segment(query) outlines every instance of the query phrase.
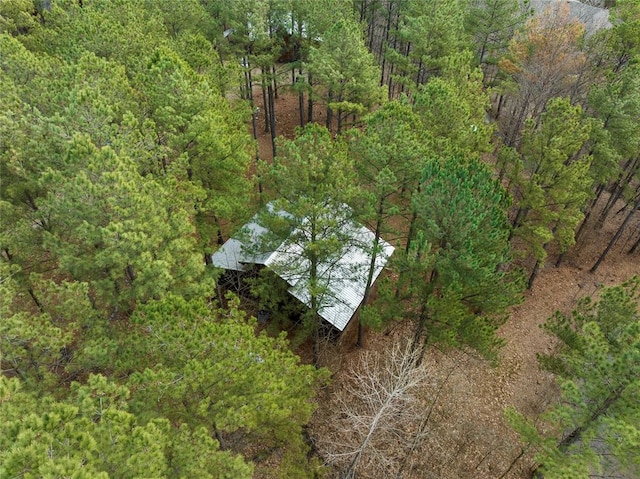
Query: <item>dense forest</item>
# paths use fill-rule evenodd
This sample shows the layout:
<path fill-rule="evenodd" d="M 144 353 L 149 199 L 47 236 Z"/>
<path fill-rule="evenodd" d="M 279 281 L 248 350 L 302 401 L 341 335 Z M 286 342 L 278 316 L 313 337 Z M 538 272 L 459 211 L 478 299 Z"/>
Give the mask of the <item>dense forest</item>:
<path fill-rule="evenodd" d="M 0 478 L 631 478 L 640 476 L 640 0 L 594 2 L 517 0 L 0 0 Z M 537 388 L 520 388 L 518 400 L 496 404 L 497 415 L 485 423 L 484 411 L 463 401 L 481 389 L 472 381 L 481 369 L 487 391 L 502 387 L 517 367 L 505 360 L 517 309 L 528 302 L 546 271 L 578 265 L 592 290 L 580 283 L 580 292 L 541 319 L 543 348 L 536 349 L 533 336 L 519 336 L 521 348 L 536 357 Z M 295 238 L 305 279 L 306 305 L 293 302 L 271 268 L 231 277 L 212 264 L 212 255 L 257 213 L 270 232 L 262 247 L 305 230 Z M 341 336 L 318 316 L 334 300 L 320 268 L 352 247 L 344 224 L 366 224 L 374 237 L 364 266 L 362 305 Z M 597 276 L 614 254 L 627 266 L 613 277 Z M 394 246 L 386 267 L 376 282 L 382 239 Z M 599 245 L 593 257 L 579 256 L 586 242 Z"/>

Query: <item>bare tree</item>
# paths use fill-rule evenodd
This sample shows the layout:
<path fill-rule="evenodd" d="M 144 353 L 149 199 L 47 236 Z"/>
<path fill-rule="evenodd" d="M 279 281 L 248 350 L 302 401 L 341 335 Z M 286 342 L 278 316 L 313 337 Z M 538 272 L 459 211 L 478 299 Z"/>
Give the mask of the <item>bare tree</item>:
<path fill-rule="evenodd" d="M 417 427 L 413 433 L 408 447 L 403 453 L 399 459 L 395 479 L 402 479 L 405 469 L 409 468 L 412 455 L 418 450 L 427 437 L 429 433 L 428 427 L 433 413 L 443 391 L 444 387 L 460 364 L 459 358 L 448 371 L 445 378 L 440 383 L 434 392 L 430 401 L 427 409 L 422 411 L 420 421 Z M 422 352 L 417 356 L 422 359 Z"/>
<path fill-rule="evenodd" d="M 504 86 L 505 94 L 498 111 L 501 130 L 506 144 L 512 148 L 520 145 L 522 129 L 527 118 L 534 118 L 537 123 L 549 100 L 555 97 L 579 96 L 583 93 L 576 91 L 583 89 L 581 73 L 586 65 L 586 57 L 581 48 L 581 39 L 584 33 L 584 25 L 571 17 L 569 5 L 559 3 L 549 5 L 543 13 L 530 19 L 523 31 L 518 33 L 510 43 L 508 55 L 500 61 L 499 66 L 508 79 Z"/>
<path fill-rule="evenodd" d="M 413 435 L 410 430 L 419 416 L 419 402 L 417 394 L 426 381 L 427 377 L 425 368 L 417 366 L 418 352 L 411 348 L 410 341 L 396 346 L 385 355 L 364 351 L 361 360 L 348 374 L 347 380 L 343 381 L 344 389 L 336 394 L 336 417 L 339 423 L 334 424 L 334 430 L 330 437 L 323 437 L 319 448 L 326 461 L 341 470 L 340 478 L 349 479 L 371 477 L 391 477 L 397 468 L 398 454 L 408 446 Z"/>

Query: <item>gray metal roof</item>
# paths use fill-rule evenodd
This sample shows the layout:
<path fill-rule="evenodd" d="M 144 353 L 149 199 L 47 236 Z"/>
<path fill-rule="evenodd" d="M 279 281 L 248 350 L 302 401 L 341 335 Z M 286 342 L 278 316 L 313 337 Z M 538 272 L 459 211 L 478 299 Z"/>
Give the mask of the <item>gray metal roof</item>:
<path fill-rule="evenodd" d="M 269 257 L 274 253 L 271 251 L 260 251 L 257 246 L 264 242 L 263 240 L 268 231 L 265 227 L 260 224 L 259 217 L 259 213 L 256 213 L 240 230 L 236 235 L 224 243 L 211 257 L 213 265 L 227 270 L 242 271 L 246 271 L 246 264 L 259 264 L 264 265 Z M 274 206 L 271 201 L 266 207 L 269 212 L 273 213 Z M 282 217 L 291 216 L 286 212 L 280 210 L 276 214 Z"/>
<path fill-rule="evenodd" d="M 372 256 L 372 248 L 375 236 L 369 229 L 352 221 L 346 221 L 343 231 L 350 239 L 349 244 L 329 259 L 318 266 L 318 275 L 324 286 L 319 311 L 320 316 L 342 332 L 363 300 L 367 279 L 367 275 Z M 268 230 L 258 224 L 257 214 L 242 228 L 243 234 L 227 241 L 211 258 L 214 266 L 237 271 L 244 271 L 247 264 L 262 264 L 270 268 L 290 285 L 289 293 L 305 304 L 311 307 L 308 286 L 308 279 L 303 273 L 309 270 L 308 260 L 304 258 L 302 246 L 297 242 L 285 240 L 274 251 L 261 254 L 250 253 Z M 394 250 L 390 244 L 380 238 L 378 245 L 373 281 L 376 280 Z M 299 237 L 302 231 L 296 228 L 289 237 Z"/>
<path fill-rule="evenodd" d="M 222 245 L 211 257 L 213 265 L 227 270 L 242 271 L 246 270 L 246 264 L 264 264 L 272 253 L 267 252 L 263 253 L 257 253 L 246 246 L 258 244 L 262 236 L 267 233 L 267 229 L 257 223 L 257 216 L 254 216 L 242 229 L 243 234 L 237 238 L 231 238 Z"/>
<path fill-rule="evenodd" d="M 585 25 L 587 35 L 591 35 L 601 29 L 610 28 L 611 24 L 609 20 L 609 10 L 595 6 L 586 4 L 577 0 L 542 0 L 531 0 L 530 5 L 538 15 L 542 14 L 547 8 L 558 8 L 562 2 L 568 4 L 570 17 L 581 22 Z"/>

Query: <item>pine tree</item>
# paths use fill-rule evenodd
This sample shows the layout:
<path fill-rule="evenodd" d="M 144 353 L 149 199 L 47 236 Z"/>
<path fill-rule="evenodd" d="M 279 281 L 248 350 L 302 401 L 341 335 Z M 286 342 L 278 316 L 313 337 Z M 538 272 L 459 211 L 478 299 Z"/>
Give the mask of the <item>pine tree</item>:
<path fill-rule="evenodd" d="M 51 230 L 44 232 L 44 244 L 55 254 L 61 270 L 71 275 L 75 280 L 88 282 L 97 305 L 105 307 L 114 315 L 121 309 L 127 311 L 133 308 L 136 301 L 144 301 L 161 295 L 170 290 L 194 293 L 202 287 L 196 281 L 202 276 L 204 267 L 195 248 L 193 227 L 189 213 L 183 205 L 175 203 L 170 189 L 151 178 L 140 176 L 132 159 L 117 156 L 110 148 L 98 149 L 83 137 L 77 137 L 70 148 L 69 155 L 70 161 L 86 161 L 86 167 L 79 170 L 73 183 L 66 181 L 61 172 L 50 171 L 48 175 L 52 188 L 47 198 L 41 202 L 41 209 L 53 224 Z"/>
<path fill-rule="evenodd" d="M 310 400 L 316 388 L 326 380 L 326 371 L 299 364 L 300 360 L 291 350 L 283 335 L 275 337 L 255 333 L 255 318 L 248 319 L 239 308 L 239 300 L 229 295 L 224 309 L 199 298 L 188 301 L 179 296 L 169 295 L 162 300 L 150 302 L 137 310 L 132 319 L 134 331 L 122 331 L 120 355 L 116 365 L 119 371 L 134 371 L 129 381 L 132 392 L 132 410 L 143 417 L 155 417 L 159 414 L 178 424 L 185 424 L 192 428 L 206 428 L 207 435 L 216 438 L 222 447 L 240 451 L 247 447 L 265 452 L 274 447 L 301 464 L 306 464 L 306 451 L 301 431 L 315 408 Z"/>
<path fill-rule="evenodd" d="M 362 186 L 362 197 L 360 201 L 358 216 L 368 224 L 374 232 L 371 262 L 369 266 L 365 291 L 362 304 L 366 305 L 370 294 L 376 261 L 380 254 L 378 244 L 382 235 L 399 235 L 390 225 L 392 218 L 400 214 L 411 215 L 411 209 L 407 210 L 407 201 L 403 196 L 404 192 L 413 193 L 418 185 L 425 152 L 419 118 L 405 99 L 392 101 L 364 119 L 364 127 L 362 131 L 354 129 L 349 135 L 349 151 L 354 160 L 359 182 Z M 357 344 L 362 346 L 363 322 L 368 322 L 374 325 L 378 322 L 374 308 L 365 307 L 364 316 L 368 316 L 368 320 L 361 316 L 359 326 Z"/>
<path fill-rule="evenodd" d="M 434 76 L 439 75 L 449 56 L 467 49 L 470 45 L 469 38 L 464 29 L 464 11 L 465 7 L 462 2 L 452 1 L 431 0 L 427 2 L 420 0 L 409 0 L 399 7 L 402 12 L 398 27 L 398 37 L 400 41 L 395 49 L 388 50 L 387 56 L 393 65 L 394 74 L 390 76 L 395 82 L 400 84 L 401 92 L 413 93 L 416 88 Z"/>
<path fill-rule="evenodd" d="M 311 51 L 320 47 L 320 42 L 337 23 L 346 18 L 350 19 L 354 18 L 352 6 L 349 2 L 345 2 L 341 0 L 297 0 L 291 3 L 292 31 L 292 42 L 294 46 L 293 52 L 296 57 L 295 61 L 291 63 L 292 69 L 292 88 L 298 92 L 300 121 L 300 127 L 314 119 L 314 103 L 321 98 L 321 93 L 316 85 L 317 80 L 309 69 Z M 305 116 L 305 94 L 307 95 L 306 110 Z M 297 73 L 293 72 L 297 69 Z"/>
<path fill-rule="evenodd" d="M 327 118 L 326 124 L 327 128 L 332 128 L 333 111 L 337 112 L 337 133 L 341 132 L 345 117 L 349 114 L 361 115 L 385 99 L 384 91 L 377 85 L 380 74 L 373 57 L 364 44 L 359 24 L 347 18 L 339 21 L 323 36 L 321 45 L 310 50 L 307 68 L 313 76 L 318 85 L 326 90 Z"/>
<path fill-rule="evenodd" d="M 3 2 L 0 6 L 0 32 L 9 34 L 14 36 L 25 35 L 31 33 L 39 27 L 37 17 L 34 15 L 35 11 L 35 7 L 32 1 L 28 0 L 17 0 L 13 2 Z"/>
<path fill-rule="evenodd" d="M 241 123 L 249 118 L 249 111 L 242 108 L 233 109 L 229 103 L 207 78 L 197 74 L 172 50 L 161 48 L 152 53 L 135 86 L 143 92 L 148 118 L 144 121 L 156 139 L 154 162 L 141 168 L 160 177 L 167 175 L 174 176 L 189 189 L 195 188 L 206 194 L 197 204 L 197 226 L 204 253 L 211 252 L 221 221 L 227 221 L 246 214 L 244 210 L 251 190 L 247 175 L 250 159 L 249 136 Z"/>
<path fill-rule="evenodd" d="M 509 272 L 510 250 L 508 242 L 509 230 L 506 212 L 509 201 L 507 194 L 493 178 L 486 166 L 477 161 L 463 163 L 453 158 L 445 161 L 431 161 L 426 164 L 420 191 L 414 198 L 418 219 L 418 231 L 416 239 L 405 258 L 403 289 L 400 297 L 409 299 L 410 309 L 405 312 L 415 318 L 416 325 L 414 345 L 422 347 L 429 343 L 444 343 L 452 346 L 469 345 L 492 358 L 502 342 L 494 335 L 498 325 L 506 319 L 504 315 L 506 308 L 520 300 L 520 285 L 517 274 Z"/>
<path fill-rule="evenodd" d="M 515 0 L 473 0 L 471 4 L 465 19 L 465 29 L 473 38 L 476 48 L 476 56 L 478 63 L 482 64 L 485 75 L 489 79 L 495 77 L 495 67 L 500 59 L 506 52 L 509 42 L 531 14 L 528 3 Z"/>
<path fill-rule="evenodd" d="M 275 158 L 272 165 L 266 166 L 263 176 L 266 186 L 275 197 L 272 213 L 263 215 L 261 219 L 275 236 L 275 244 L 281 251 L 295 251 L 300 254 L 286 254 L 286 264 L 273 264 L 269 267 L 294 282 L 302 285 L 299 293 L 308 299 L 309 312 L 305 318 L 306 328 L 314 336 L 314 363 L 319 366 L 319 349 L 322 333 L 319 310 L 336 300 L 329 290 L 328 284 L 331 276 L 348 277 L 358 273 L 336 270 L 322 271 L 330 264 L 336 265 L 339 259 L 345 255 L 352 238 L 349 226 L 354 214 L 350 207 L 357 193 L 353 163 L 347 152 L 346 145 L 340 140 L 334 141 L 327 129 L 316 124 L 309 124 L 303 129 L 299 129 L 295 140 L 285 140 L 281 143 L 279 156 Z M 261 246 L 273 252 L 274 243 Z M 279 211 L 287 212 L 287 216 L 279 215 Z"/>
<path fill-rule="evenodd" d="M 45 279 L 34 273 L 26 277 L 16 263 L 0 262 L 0 269 L 0 315 L 3 319 L 0 325 L 0 346 L 2 366 L 5 373 L 18 377 L 26 388 L 32 391 L 49 392 L 56 389 L 60 382 L 60 378 L 77 371 L 82 349 L 103 332 L 97 315 L 89 300 L 87 284 L 63 281 L 56 282 Z M 98 364 L 94 361 L 90 361 L 90 367 Z M 26 280 L 28 287 L 23 286 Z"/>
<path fill-rule="evenodd" d="M 638 288 L 640 284 L 637 277 L 621 285 L 603 290 L 598 301 L 583 299 L 571 315 L 557 313 L 547 321 L 544 328 L 561 342 L 557 353 L 540 356 L 542 366 L 558 374 L 562 390 L 560 401 L 550 407 L 544 418 L 553 426 L 543 433 L 513 410 L 509 414 L 524 440 L 537 447 L 541 471 L 545 478 L 589 478 L 593 473 L 608 474 L 617 471 L 624 471 L 634 475 L 640 470 L 640 409 L 637 399 L 637 393 L 640 386 L 640 325 Z"/>
<path fill-rule="evenodd" d="M 424 141 L 431 157 L 447 158 L 453 156 L 463 159 L 479 159 L 482 154 L 491 151 L 490 142 L 494 127 L 486 122 L 486 113 L 490 102 L 487 94 L 482 85 L 482 73 L 480 69 L 471 67 L 471 52 L 464 51 L 460 53 L 453 53 L 441 62 L 441 75 L 433 78 L 418 88 L 415 98 L 415 111 L 420 117 L 425 130 Z"/>
<path fill-rule="evenodd" d="M 91 375 L 86 384 L 73 383 L 69 400 L 60 401 L 49 395 L 39 397 L 22 388 L 19 380 L 0 376 L 0 410 L 3 420 L 0 426 L 0 476 L 5 477 L 71 477 L 86 478 L 135 477 L 147 476 L 173 478 L 251 478 L 252 468 L 239 457 L 219 450 L 219 444 L 199 428 L 193 429 L 183 426 L 178 430 L 171 427 L 169 421 L 163 418 L 144 421 L 127 410 L 129 390 L 98 375 Z"/>
<path fill-rule="evenodd" d="M 525 241 L 528 251 L 537 261 L 529 282 L 530 286 L 535 277 L 538 265 L 544 265 L 547 245 L 553 241 L 558 243 L 562 252 L 575 243 L 575 229 L 584 216 L 583 209 L 590 195 L 593 178 L 590 170 L 591 159 L 583 150 L 591 129 L 591 124 L 584 116 L 580 107 L 571 105 L 568 99 L 553 99 L 549 104 L 538 125 L 529 119 L 524 135 L 520 158 L 510 165 L 507 173 L 516 197 L 517 210 L 513 222 L 513 235 Z"/>

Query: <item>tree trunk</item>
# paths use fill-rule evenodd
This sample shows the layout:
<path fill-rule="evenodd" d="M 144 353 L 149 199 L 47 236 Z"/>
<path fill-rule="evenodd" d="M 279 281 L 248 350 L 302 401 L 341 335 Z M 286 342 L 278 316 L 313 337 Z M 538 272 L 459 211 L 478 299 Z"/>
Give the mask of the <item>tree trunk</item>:
<path fill-rule="evenodd" d="M 591 426 L 596 421 L 607 413 L 611 406 L 615 404 L 617 400 L 621 397 L 627 386 L 623 386 L 618 389 L 612 391 L 610 395 L 606 398 L 600 406 L 596 408 L 589 418 L 585 422 L 585 423 L 578 426 L 573 430 L 558 443 L 558 449 L 564 453 L 567 451 L 570 446 L 580 440 L 585 429 Z"/>
<path fill-rule="evenodd" d="M 426 300 L 421 309 L 419 320 L 416 326 L 413 337 L 411 347 L 411 351 L 414 352 L 418 350 L 418 347 L 423 346 L 422 337 L 426 324 L 427 315 L 427 311 Z M 421 353 L 420 358 L 422 358 L 423 353 Z"/>
<path fill-rule="evenodd" d="M 408 254 L 410 250 L 415 233 L 417 217 L 417 212 L 413 210 L 409 226 L 409 229 L 407 239 L 407 243 L 405 249 L 405 253 Z"/>
<path fill-rule="evenodd" d="M 305 126 L 304 109 L 304 94 L 301 87 L 300 88 L 301 81 L 301 77 L 296 78 L 296 83 L 298 83 L 298 100 L 299 112 L 300 126 L 303 127 Z M 301 76 L 302 72 L 300 69 L 299 73 Z"/>
<path fill-rule="evenodd" d="M 325 125 L 328 130 L 331 131 L 331 127 L 333 116 L 333 112 L 330 106 L 330 104 L 332 100 L 332 95 L 330 91 L 327 97 L 327 104 L 326 121 Z"/>
<path fill-rule="evenodd" d="M 317 294 L 318 268 L 318 257 L 316 252 L 311 252 L 309 259 L 310 263 L 309 282 L 310 301 L 313 325 L 314 338 L 313 341 L 313 363 L 316 368 L 320 368 L 320 320 L 318 315 L 319 307 Z M 311 232 L 310 245 L 315 246 L 317 240 L 316 223 L 314 217 L 311 221 Z"/>
<path fill-rule="evenodd" d="M 252 104 L 253 104 L 253 79 L 250 67 L 249 66 L 248 75 L 248 87 L 249 99 Z"/>
<path fill-rule="evenodd" d="M 529 92 L 522 102 L 519 112 L 516 117 L 515 121 L 511 123 L 512 127 L 510 128 L 505 140 L 505 144 L 510 147 L 516 147 L 517 143 L 517 139 L 519 135 L 522 124 L 523 124 L 528 110 L 527 105 L 530 99 L 531 94 Z"/>
<path fill-rule="evenodd" d="M 269 132 L 269 126 L 270 118 L 268 98 L 266 86 L 266 82 L 265 71 L 262 67 L 262 73 L 261 84 L 263 103 L 264 115 L 264 119 L 265 123 L 264 130 L 265 133 Z"/>
<path fill-rule="evenodd" d="M 360 306 L 364 307 L 367 303 L 370 294 L 378 251 L 378 245 L 381 233 L 382 220 L 384 212 L 384 198 L 379 198 L 374 236 L 371 259 L 362 301 Z M 358 323 L 358 331 L 356 343 L 356 347 L 361 348 L 363 344 L 363 326 L 360 318 L 360 314 L 359 312 Z"/>
<path fill-rule="evenodd" d="M 606 218 L 617 201 L 621 197 L 625 187 L 632 180 L 639 163 L 638 158 L 632 161 L 629 161 L 625 167 L 626 174 L 621 174 L 615 188 L 610 197 L 609 200 L 603 209 L 598 219 L 598 227 L 601 228 Z"/>
<path fill-rule="evenodd" d="M 635 253 L 635 252 L 639 245 L 640 247 L 640 236 L 639 234 L 638 238 L 633 245 L 628 251 L 627 254 L 631 255 L 631 254 Z"/>
<path fill-rule="evenodd" d="M 512 228 L 509 235 L 508 240 L 509 241 L 513 238 L 514 232 L 516 229 L 526 217 L 528 213 L 528 208 L 526 208 L 520 207 L 517 212 L 516 216 L 512 224 Z"/>
<path fill-rule="evenodd" d="M 635 212 L 640 206 L 640 195 L 616 233 L 600 256 L 596 262 L 589 271 L 594 274 L 613 246 L 621 236 L 630 220 Z"/>
<path fill-rule="evenodd" d="M 245 69 L 243 73 L 244 78 L 244 82 L 243 86 L 241 90 L 241 98 L 244 99 L 249 99 L 249 94 L 250 90 L 249 85 L 250 82 L 249 77 L 249 69 L 248 71 L 249 65 L 248 61 L 245 56 L 242 58 L 243 66 Z"/>
<path fill-rule="evenodd" d="M 314 333 L 313 344 L 313 363 L 315 368 L 318 369 L 320 368 L 320 325 L 317 317 L 311 319 L 314 321 L 313 328 Z M 317 298 L 312 297 L 312 310 L 314 306 L 314 300 Z"/>
<path fill-rule="evenodd" d="M 367 31 L 368 41 L 367 46 L 369 50 L 369 51 L 373 51 L 373 42 L 375 30 L 374 27 L 374 15 L 371 13 L 367 22 Z"/>
<path fill-rule="evenodd" d="M 600 199 L 602 195 L 605 190 L 605 184 L 601 184 L 597 187 L 595 198 L 591 202 L 588 207 L 582 222 L 575 235 L 576 243 L 583 233 L 585 229 L 587 223 L 590 218 L 594 208 Z"/>
<path fill-rule="evenodd" d="M 136 278 L 135 271 L 134 273 L 133 266 L 130 264 L 128 264 L 125 268 L 125 272 L 130 284 L 134 282 Z"/>
<path fill-rule="evenodd" d="M 218 425 L 214 423 L 213 425 L 214 435 L 219 444 L 219 449 L 222 451 L 226 450 L 227 446 L 225 441 L 224 441 L 222 436 L 217 426 Z"/>
<path fill-rule="evenodd" d="M 380 86 L 381 88 L 384 84 L 386 61 L 385 49 L 388 44 L 390 27 L 391 27 L 392 9 L 393 3 L 391 2 L 387 5 L 388 9 L 387 21 L 384 33 L 381 37 L 382 37 L 380 48 L 381 58 L 381 71 Z"/>
<path fill-rule="evenodd" d="M 397 53 L 397 42 L 398 38 L 397 35 L 400 19 L 400 8 L 398 7 L 396 12 L 395 27 L 395 32 L 393 40 L 392 50 Z M 389 67 L 388 80 L 388 93 L 389 99 L 393 99 L 393 84 L 392 77 L 394 70 L 394 63 L 391 62 Z"/>
<path fill-rule="evenodd" d="M 525 448 L 521 447 L 520 453 L 513 459 L 509 466 L 497 479 L 504 479 L 517 463 L 524 455 L 527 451 L 529 447 Z"/>
<path fill-rule="evenodd" d="M 486 52 L 486 49 L 488 41 L 488 35 L 489 34 L 485 35 L 483 40 L 482 43 L 479 55 L 479 62 L 480 64 L 484 64 L 483 60 Z"/>
<path fill-rule="evenodd" d="M 276 70 L 275 66 L 272 66 L 272 70 L 271 68 L 272 74 L 274 93 L 275 100 L 276 99 L 278 99 L 278 90 L 277 79 Z"/>
<path fill-rule="evenodd" d="M 411 51 L 411 42 L 407 42 L 406 47 L 404 52 L 404 56 L 408 59 Z M 403 81 L 400 86 L 400 94 L 405 93 L 405 82 Z M 406 69 L 402 72 L 405 76 L 409 73 L 407 69 Z"/>
<path fill-rule="evenodd" d="M 222 233 L 222 229 L 218 217 L 214 215 L 213 217 L 215 226 L 216 226 L 217 232 L 217 244 L 220 245 L 224 244 L 224 241 Z"/>
<path fill-rule="evenodd" d="M 534 267 L 530 275 L 528 280 L 527 289 L 530 290 L 539 272 L 540 268 L 540 261 L 536 260 Z"/>
<path fill-rule="evenodd" d="M 29 295 L 38 309 L 41 313 L 44 313 L 44 309 L 41 302 L 40 302 L 31 286 L 29 286 L 27 290 L 29 294 Z"/>
<path fill-rule="evenodd" d="M 269 118 L 271 138 L 273 157 L 275 157 L 277 153 L 275 140 L 276 136 L 275 118 L 274 99 L 274 91 L 270 80 L 267 88 L 268 92 L 269 110 Z"/>
<path fill-rule="evenodd" d="M 220 282 L 216 282 L 216 290 L 218 298 L 219 305 L 222 306 L 224 303 L 224 296 Z"/>
<path fill-rule="evenodd" d="M 504 95 L 500 94 L 498 97 L 498 102 L 495 113 L 495 119 L 498 120 L 504 101 Z"/>
<path fill-rule="evenodd" d="M 308 94 L 307 115 L 307 122 L 309 123 L 313 122 L 313 109 L 312 88 L 312 78 L 311 73 L 308 73 L 308 78 L 309 90 Z"/>

